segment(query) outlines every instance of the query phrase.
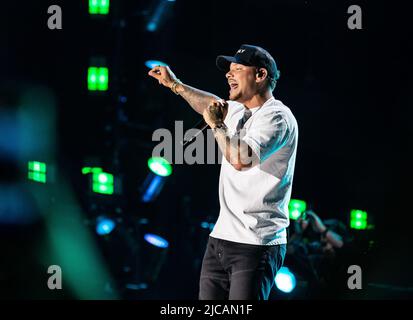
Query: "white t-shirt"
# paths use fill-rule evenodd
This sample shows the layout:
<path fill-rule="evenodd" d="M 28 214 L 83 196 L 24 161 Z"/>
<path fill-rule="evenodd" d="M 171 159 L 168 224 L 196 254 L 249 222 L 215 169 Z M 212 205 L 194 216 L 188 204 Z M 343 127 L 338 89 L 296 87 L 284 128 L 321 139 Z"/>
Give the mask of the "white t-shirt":
<path fill-rule="evenodd" d="M 290 200 L 296 155 L 298 135 L 297 123 L 290 109 L 271 96 L 261 107 L 251 108 L 252 115 L 244 124 L 245 134 L 242 138 L 260 158 L 260 164 L 241 171 L 236 170 L 223 155 L 219 183 L 219 189 L 220 211 L 218 219 L 210 235 L 215 238 L 242 243 L 260 245 L 266 245 L 283 244 L 287 242 L 286 229 L 289 224 L 289 217 L 288 204 Z M 230 135 L 235 134 L 237 125 L 244 114 L 245 107 L 241 104 L 233 101 L 228 101 L 228 113 L 224 121 L 228 128 Z"/>

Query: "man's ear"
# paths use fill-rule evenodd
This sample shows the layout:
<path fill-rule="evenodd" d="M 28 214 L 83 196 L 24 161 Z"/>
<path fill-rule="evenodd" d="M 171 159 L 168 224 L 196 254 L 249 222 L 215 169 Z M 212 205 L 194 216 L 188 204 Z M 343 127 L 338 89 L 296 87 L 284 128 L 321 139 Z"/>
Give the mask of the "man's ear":
<path fill-rule="evenodd" d="M 258 69 L 257 70 L 256 76 L 256 80 L 257 82 L 261 82 L 263 81 L 267 78 L 268 74 L 267 70 L 264 68 L 260 68 Z"/>

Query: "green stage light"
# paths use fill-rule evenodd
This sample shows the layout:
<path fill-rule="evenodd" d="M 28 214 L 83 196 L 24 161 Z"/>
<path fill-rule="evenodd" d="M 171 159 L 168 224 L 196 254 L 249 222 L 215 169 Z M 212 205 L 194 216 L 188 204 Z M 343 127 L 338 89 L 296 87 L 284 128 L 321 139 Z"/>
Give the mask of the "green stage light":
<path fill-rule="evenodd" d="M 111 0 L 89 0 L 89 13 L 92 14 L 97 14 L 106 15 L 109 13 L 110 1 Z"/>
<path fill-rule="evenodd" d="M 161 157 L 151 157 L 148 161 L 148 166 L 151 171 L 157 175 L 164 177 L 168 176 L 172 174 L 172 167 L 170 163 L 165 159 Z"/>
<path fill-rule="evenodd" d="M 98 173 L 103 172 L 102 168 L 98 167 L 83 167 L 82 170 L 82 174 L 85 175 L 91 173 Z"/>
<path fill-rule="evenodd" d="M 350 214 L 350 227 L 353 229 L 363 230 L 367 229 L 367 220 L 368 216 L 366 211 L 359 210 L 353 209 Z"/>
<path fill-rule="evenodd" d="M 28 164 L 28 179 L 34 181 L 42 183 L 46 183 L 46 164 L 42 162 L 34 161 L 29 161 Z"/>
<path fill-rule="evenodd" d="M 290 219 L 295 220 L 297 220 L 306 209 L 307 206 L 305 201 L 296 199 L 291 199 L 289 203 L 289 215 Z"/>
<path fill-rule="evenodd" d="M 88 84 L 88 90 L 91 91 L 106 91 L 108 88 L 109 77 L 108 74 L 108 68 L 104 67 L 89 67 L 88 70 L 88 76 L 87 80 Z"/>
<path fill-rule="evenodd" d="M 112 174 L 103 172 L 95 172 L 94 171 L 92 180 L 93 182 L 93 189 L 92 187 L 93 192 L 104 194 L 109 194 L 109 195 L 113 194 L 114 190 L 114 178 Z"/>

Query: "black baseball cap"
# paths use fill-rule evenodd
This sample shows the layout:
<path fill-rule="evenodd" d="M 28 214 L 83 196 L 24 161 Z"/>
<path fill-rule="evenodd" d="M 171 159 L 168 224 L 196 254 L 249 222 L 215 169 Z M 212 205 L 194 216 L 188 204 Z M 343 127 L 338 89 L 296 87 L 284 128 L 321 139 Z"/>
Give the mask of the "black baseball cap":
<path fill-rule="evenodd" d="M 219 70 L 227 72 L 230 68 L 230 65 L 232 62 L 248 66 L 253 66 L 266 69 L 269 77 L 275 80 L 278 80 L 280 76 L 280 72 L 277 68 L 274 58 L 264 49 L 260 47 L 252 45 L 243 44 L 237 52 L 232 56 L 219 55 L 216 60 L 216 64 Z"/>

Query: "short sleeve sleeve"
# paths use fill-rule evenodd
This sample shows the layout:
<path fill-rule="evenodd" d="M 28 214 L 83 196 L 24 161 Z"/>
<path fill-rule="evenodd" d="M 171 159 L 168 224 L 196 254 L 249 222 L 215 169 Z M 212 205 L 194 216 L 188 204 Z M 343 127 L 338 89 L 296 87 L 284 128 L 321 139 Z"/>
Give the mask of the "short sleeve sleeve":
<path fill-rule="evenodd" d="M 242 105 L 234 101 L 229 100 L 227 101 L 228 105 L 228 112 L 224 120 L 224 123 L 228 126 L 230 126 L 230 123 L 235 113 L 244 108 Z"/>
<path fill-rule="evenodd" d="M 269 113 L 262 115 L 254 120 L 251 126 L 247 131 L 242 140 L 247 143 L 262 162 L 285 145 L 288 140 L 289 134 L 288 121 L 287 123 L 286 115 L 279 111 Z"/>

